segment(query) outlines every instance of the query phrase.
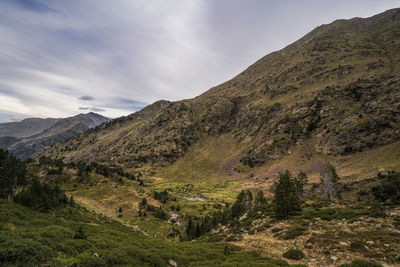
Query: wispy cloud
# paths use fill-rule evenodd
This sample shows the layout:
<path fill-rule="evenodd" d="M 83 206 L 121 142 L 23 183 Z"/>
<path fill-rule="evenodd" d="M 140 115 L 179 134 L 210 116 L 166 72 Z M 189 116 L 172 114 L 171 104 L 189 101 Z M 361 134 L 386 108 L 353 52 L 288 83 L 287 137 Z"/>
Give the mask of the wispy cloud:
<path fill-rule="evenodd" d="M 93 107 L 89 110 L 96 112 L 102 112 L 106 111 L 106 109 L 95 107 Z"/>
<path fill-rule="evenodd" d="M 82 96 L 78 98 L 79 100 L 90 101 L 96 99 L 94 97 L 86 95 Z"/>
<path fill-rule="evenodd" d="M 79 0 L 61 1 L 39 0 L 0 1 L 0 112 L 7 114 L 19 113 L 25 116 L 62 117 L 75 115 L 83 105 L 101 109 L 106 117 L 115 117 L 129 114 L 159 99 L 176 100 L 193 97 L 239 73 L 257 59 L 294 41 L 318 25 L 331 22 L 335 19 L 359 16 L 368 16 L 399 5 L 397 0 L 353 0 L 302 1 L 254 0 L 245 1 L 233 0 L 170 0 L 122 0 L 118 1 L 100 0 Z"/>
<path fill-rule="evenodd" d="M 79 107 L 79 110 L 89 110 L 89 107 Z"/>

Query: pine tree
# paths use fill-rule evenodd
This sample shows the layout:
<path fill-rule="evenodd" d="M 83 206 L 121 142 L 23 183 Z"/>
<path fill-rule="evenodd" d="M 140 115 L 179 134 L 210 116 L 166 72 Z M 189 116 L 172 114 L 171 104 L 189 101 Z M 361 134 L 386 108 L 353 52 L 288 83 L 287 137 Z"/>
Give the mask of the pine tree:
<path fill-rule="evenodd" d="M 257 206 L 261 206 L 266 204 L 267 202 L 266 197 L 265 199 L 264 194 L 260 189 L 256 194 L 255 201 L 254 205 Z"/>
<path fill-rule="evenodd" d="M 11 202 L 14 200 L 14 197 L 17 186 L 25 184 L 26 180 L 26 163 L 17 159 L 11 154 L 7 151 L 0 149 L 0 197 L 8 194 L 8 201 Z"/>
<path fill-rule="evenodd" d="M 273 203 L 273 208 L 275 216 L 281 219 L 285 219 L 292 215 L 300 210 L 300 203 L 295 183 L 289 171 L 279 175 L 278 180 L 274 183 L 273 190 L 274 194 Z"/>
<path fill-rule="evenodd" d="M 245 210 L 245 208 L 246 192 L 243 190 L 242 190 L 237 197 L 236 201 L 235 202 L 232 206 L 231 210 L 232 218 L 236 218 L 242 215 Z"/>
<path fill-rule="evenodd" d="M 201 231 L 201 227 L 199 223 L 199 222 L 196 223 L 195 232 L 195 237 L 200 237 L 202 233 Z"/>
<path fill-rule="evenodd" d="M 189 215 L 188 222 L 186 229 L 186 234 L 189 239 L 192 239 L 194 236 L 195 231 L 194 230 L 194 225 L 192 219 L 191 215 L 190 217 Z"/>
<path fill-rule="evenodd" d="M 296 188 L 298 197 L 301 198 L 304 196 L 304 187 L 308 182 L 308 178 L 306 173 L 302 171 L 297 175 L 297 176 L 295 180 Z"/>

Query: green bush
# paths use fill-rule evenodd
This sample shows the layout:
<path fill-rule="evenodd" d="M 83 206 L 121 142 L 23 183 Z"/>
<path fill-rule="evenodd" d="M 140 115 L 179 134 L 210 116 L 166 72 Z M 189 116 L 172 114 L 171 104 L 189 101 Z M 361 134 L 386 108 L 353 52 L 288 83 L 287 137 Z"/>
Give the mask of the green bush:
<path fill-rule="evenodd" d="M 350 246 L 350 250 L 356 252 L 363 252 L 367 250 L 365 246 L 365 244 L 360 241 L 355 241 L 351 242 Z"/>
<path fill-rule="evenodd" d="M 80 225 L 77 231 L 74 236 L 74 239 L 85 239 L 87 238 L 86 233 L 85 233 L 83 228 L 82 225 Z"/>
<path fill-rule="evenodd" d="M 151 266 L 166 266 L 170 258 L 174 259 L 179 266 L 288 266 L 284 261 L 265 258 L 252 251 L 242 251 L 239 247 L 223 242 L 206 243 L 202 239 L 195 242 L 172 242 L 161 239 L 143 235 L 118 222 L 88 211 L 78 205 L 53 208 L 51 213 L 41 213 L 16 203 L 9 203 L 4 199 L 0 199 L 0 265 L 5 266 Z"/>
<path fill-rule="evenodd" d="M 244 238 L 240 235 L 231 235 L 225 239 L 227 240 L 225 241 L 230 242 L 240 241 Z"/>
<path fill-rule="evenodd" d="M 208 238 L 207 242 L 222 242 L 220 241 L 224 240 L 225 237 L 221 235 L 213 235 L 215 236 L 210 236 L 212 237 Z"/>
<path fill-rule="evenodd" d="M 400 204 L 400 173 L 392 172 L 385 175 L 380 175 L 380 178 L 384 178 L 384 180 L 381 184 L 377 186 L 372 188 L 371 191 L 375 198 L 380 201 L 384 202 L 388 204 Z"/>
<path fill-rule="evenodd" d="M 295 237 L 302 235 L 306 230 L 307 232 L 307 228 L 302 226 L 297 226 L 293 228 L 292 228 L 285 232 L 282 236 L 283 239 L 287 240 L 297 238 Z"/>
<path fill-rule="evenodd" d="M 380 264 L 363 260 L 354 260 L 352 263 L 348 264 L 343 264 L 338 267 L 384 267 Z"/>
<path fill-rule="evenodd" d="M 283 257 L 287 258 L 288 259 L 296 260 L 300 260 L 304 258 L 305 256 L 304 252 L 300 251 L 302 250 L 295 249 L 291 249 L 284 253 L 283 252 Z"/>
<path fill-rule="evenodd" d="M 5 263 L 13 263 L 16 265 L 38 264 L 45 261 L 49 260 L 53 256 L 55 256 L 55 251 L 52 250 L 39 235 L 32 234 L 30 237 L 11 232 L 6 232 L 2 231 L 0 234 L 0 262 Z"/>
<path fill-rule="evenodd" d="M 274 228 L 271 229 L 272 234 L 273 233 L 277 233 L 281 231 L 282 231 L 282 229 L 274 227 Z"/>
<path fill-rule="evenodd" d="M 320 218 L 320 219 L 328 221 L 336 219 L 336 220 L 347 219 L 355 219 L 362 216 L 380 217 L 383 216 L 383 212 L 371 209 L 362 209 L 340 208 L 304 208 L 302 212 L 302 218 L 307 219 Z"/>

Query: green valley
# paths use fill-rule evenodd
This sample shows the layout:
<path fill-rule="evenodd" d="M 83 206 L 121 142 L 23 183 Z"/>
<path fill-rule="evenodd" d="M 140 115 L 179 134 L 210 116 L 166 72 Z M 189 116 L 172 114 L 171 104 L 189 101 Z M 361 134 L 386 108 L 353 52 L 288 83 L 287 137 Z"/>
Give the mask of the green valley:
<path fill-rule="evenodd" d="M 318 27 L 291 45 L 263 57 L 234 78 L 194 98 L 174 102 L 161 100 L 125 117 L 107 120 L 93 128 L 40 149 L 29 159 L 22 161 L 0 149 L 0 265 L 5 266 L 334 266 L 351 267 L 400 266 L 400 9 L 392 9 L 372 17 L 340 20 Z"/>

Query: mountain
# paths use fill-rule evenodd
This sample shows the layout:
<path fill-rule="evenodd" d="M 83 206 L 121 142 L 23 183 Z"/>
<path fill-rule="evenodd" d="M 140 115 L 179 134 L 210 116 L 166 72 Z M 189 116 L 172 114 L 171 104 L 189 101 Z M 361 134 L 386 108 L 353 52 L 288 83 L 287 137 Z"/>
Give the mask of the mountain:
<path fill-rule="evenodd" d="M 131 168 L 151 168 L 171 165 L 195 150 L 207 148 L 207 140 L 222 138 L 229 144 L 219 153 L 219 170 L 229 174 L 238 173 L 288 157 L 297 147 L 308 146 L 299 152 L 299 158 L 352 155 L 395 143 L 400 140 L 400 9 L 394 9 L 369 18 L 355 18 L 347 20 L 337 20 L 330 24 L 318 27 L 299 40 L 279 51 L 274 52 L 262 58 L 234 78 L 209 90 L 196 98 L 174 102 L 159 101 L 134 114 L 107 122 L 84 134 L 47 148 L 38 154 L 69 160 L 98 161 L 109 165 L 116 164 Z"/>
<path fill-rule="evenodd" d="M 400 265 L 400 231 L 400 9 L 394 9 L 370 18 L 341 20 L 317 28 L 296 42 L 259 60 L 233 79 L 211 89 L 196 98 L 174 102 L 159 101 L 132 115 L 108 121 L 73 137 L 38 150 L 30 162 L 16 162 L 3 150 L 0 159 L 7 168 L 0 168 L 0 177 L 15 177 L 0 181 L 0 238 L 6 242 L 0 252 L 0 260 L 7 265 L 30 264 L 39 265 L 120 266 L 289 266 L 377 266 Z M 72 119 L 56 123 L 33 138 L 47 137 L 78 124 Z M 8 136 L 0 140 L 4 144 L 9 145 L 18 141 L 17 137 Z M 14 204 L 1 199 L 11 198 L 13 191 L 9 181 L 15 186 Z M 25 165 L 33 179 L 26 179 L 21 171 Z"/>
<path fill-rule="evenodd" d="M 28 118 L 19 122 L 1 123 L 0 126 L 0 137 L 6 136 L 19 138 L 31 136 L 37 134 L 48 128 L 56 123 L 62 119 L 46 118 L 47 119 L 38 118 Z"/>
<path fill-rule="evenodd" d="M 108 121 L 109 119 L 93 112 L 86 114 L 80 114 L 75 116 L 62 119 L 40 119 L 34 118 L 30 119 L 26 119 L 20 122 L 0 124 L 0 129 L 2 136 L 0 136 L 0 146 L 1 148 L 10 150 L 16 157 L 25 159 L 31 156 L 40 148 L 51 145 L 58 142 L 66 140 L 69 138 L 74 137 L 87 130 L 97 126 L 104 122 Z"/>

